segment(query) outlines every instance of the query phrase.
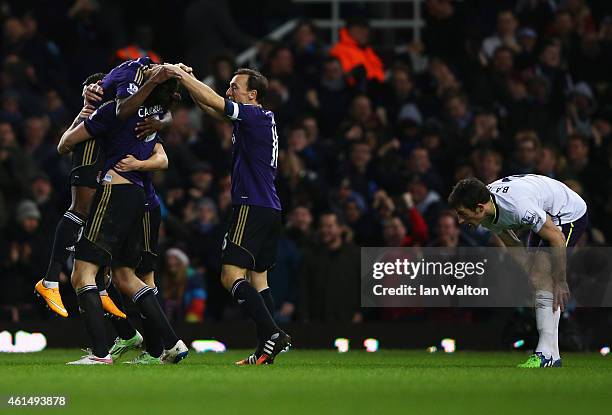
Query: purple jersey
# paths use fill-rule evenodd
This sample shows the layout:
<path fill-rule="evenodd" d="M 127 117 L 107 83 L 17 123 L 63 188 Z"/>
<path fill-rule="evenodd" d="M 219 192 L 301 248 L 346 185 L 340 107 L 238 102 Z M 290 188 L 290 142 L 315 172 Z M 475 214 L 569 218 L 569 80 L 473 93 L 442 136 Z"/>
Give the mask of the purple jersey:
<path fill-rule="evenodd" d="M 112 69 L 102 80 L 102 87 L 104 91 L 104 95 L 101 103 L 118 98 L 122 99 L 134 94 L 144 83 L 144 68 L 152 63 L 149 57 L 144 57 L 134 60 L 126 61 Z"/>
<path fill-rule="evenodd" d="M 84 121 L 84 125 L 89 134 L 102 140 L 105 162 L 102 172 L 102 177 L 121 160 L 129 154 L 140 160 L 147 160 L 151 155 L 158 138 L 157 132 L 152 134 L 142 140 L 137 138 L 135 128 L 137 123 L 150 116 L 161 116 L 165 111 L 162 106 L 140 107 L 137 113 L 124 121 L 118 120 L 116 116 L 116 101 L 108 101 L 95 111 L 89 118 Z M 144 173 L 136 171 L 116 172 L 133 183 L 143 187 Z"/>
<path fill-rule="evenodd" d="M 144 179 L 145 203 L 145 211 L 152 211 L 160 205 L 160 201 L 158 196 L 156 193 L 153 183 L 152 176 L 152 172 L 144 172 Z"/>
<path fill-rule="evenodd" d="M 281 204 L 276 192 L 274 181 L 276 176 L 278 153 L 278 137 L 273 112 L 266 110 L 259 106 L 232 102 L 232 101 L 225 99 L 225 113 L 233 122 L 233 133 L 232 137 L 233 147 L 232 174 L 232 203 L 236 205 L 252 205 L 281 210 Z"/>

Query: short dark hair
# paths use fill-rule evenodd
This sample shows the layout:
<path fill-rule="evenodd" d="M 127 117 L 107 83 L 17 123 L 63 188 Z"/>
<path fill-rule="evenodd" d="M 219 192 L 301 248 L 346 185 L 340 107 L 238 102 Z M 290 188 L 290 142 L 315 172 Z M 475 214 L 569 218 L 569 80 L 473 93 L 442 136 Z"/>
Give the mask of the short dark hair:
<path fill-rule="evenodd" d="M 143 105 L 148 106 L 161 105 L 165 110 L 169 110 L 176 102 L 180 100 L 180 94 L 178 94 L 178 80 L 173 78 L 165 81 L 155 87 L 148 97 L 144 101 Z"/>
<path fill-rule="evenodd" d="M 476 178 L 467 178 L 459 181 L 454 187 L 448 199 L 449 206 L 454 209 L 462 207 L 473 210 L 477 207 L 478 204 L 483 204 L 487 202 L 491 199 L 490 193 L 485 184 Z"/>
<path fill-rule="evenodd" d="M 267 78 L 258 71 L 248 68 L 240 68 L 234 72 L 234 76 L 239 75 L 248 75 L 247 84 L 248 90 L 257 90 L 257 101 L 261 103 L 261 102 L 265 97 L 267 93 L 268 86 L 268 82 Z"/>
<path fill-rule="evenodd" d="M 95 73 L 90 75 L 83 81 L 82 85 L 85 86 L 96 83 L 101 80 L 107 75 L 103 73 Z"/>

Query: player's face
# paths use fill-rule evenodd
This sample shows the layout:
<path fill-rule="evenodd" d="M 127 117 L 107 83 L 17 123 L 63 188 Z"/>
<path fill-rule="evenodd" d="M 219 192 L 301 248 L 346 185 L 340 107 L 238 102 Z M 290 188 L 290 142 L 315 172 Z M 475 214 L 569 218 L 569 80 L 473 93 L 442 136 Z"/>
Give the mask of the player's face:
<path fill-rule="evenodd" d="M 239 103 L 250 103 L 248 87 L 248 75 L 235 75 L 230 82 L 230 86 L 226 92 L 226 96 L 232 101 Z"/>
<path fill-rule="evenodd" d="M 457 214 L 458 218 L 459 224 L 467 224 L 471 227 L 477 227 L 481 223 L 485 216 L 484 205 L 477 205 L 474 210 L 463 207 L 463 206 L 456 209 Z"/>

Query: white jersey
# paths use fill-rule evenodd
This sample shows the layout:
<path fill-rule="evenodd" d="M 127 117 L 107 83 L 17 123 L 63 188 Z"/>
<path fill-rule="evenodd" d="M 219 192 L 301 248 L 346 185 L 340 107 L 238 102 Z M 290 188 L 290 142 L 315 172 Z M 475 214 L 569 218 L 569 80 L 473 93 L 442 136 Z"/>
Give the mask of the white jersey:
<path fill-rule="evenodd" d="M 517 229 L 526 228 L 538 233 L 549 215 L 553 223 L 560 226 L 574 221 L 582 217 L 587 211 L 586 203 L 580 196 L 563 183 L 545 176 L 533 174 L 508 176 L 486 186 L 491 193 L 495 209 L 494 218 L 487 218 L 481 224 L 486 228 L 498 234 L 507 229 Z"/>

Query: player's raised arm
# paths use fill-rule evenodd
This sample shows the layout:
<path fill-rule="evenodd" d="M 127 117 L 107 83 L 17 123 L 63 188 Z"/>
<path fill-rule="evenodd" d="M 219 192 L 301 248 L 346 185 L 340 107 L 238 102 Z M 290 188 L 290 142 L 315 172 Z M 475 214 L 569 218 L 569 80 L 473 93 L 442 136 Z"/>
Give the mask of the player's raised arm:
<path fill-rule="evenodd" d="M 117 119 L 124 120 L 135 114 L 156 87 L 171 78 L 178 78 L 180 77 L 179 73 L 171 69 L 170 67 L 175 65 L 156 65 L 152 70 L 151 74 L 145 83 L 133 94 L 126 98 L 121 99 L 117 99 L 117 105 L 116 109 Z"/>
<path fill-rule="evenodd" d="M 216 93 L 213 89 L 182 69 L 180 66 L 170 65 L 180 76 L 180 82 L 186 89 L 196 104 L 206 112 L 209 112 L 210 108 L 216 113 L 221 116 L 224 114 L 225 106 L 225 99 Z"/>
<path fill-rule="evenodd" d="M 84 127 L 83 121 L 93 114 L 94 110 L 93 106 L 86 104 L 82 109 L 71 125 L 63 134 L 57 148 L 58 153 L 65 154 L 71 152 L 73 147 L 80 142 L 86 141 L 91 136 Z"/>
<path fill-rule="evenodd" d="M 147 160 L 138 160 L 132 155 L 128 155 L 116 164 L 113 169 L 120 172 L 137 171 L 153 171 L 164 170 L 168 168 L 168 158 L 163 146 L 159 142 L 155 146 L 151 155 Z"/>
<path fill-rule="evenodd" d="M 553 259 L 552 262 L 553 270 L 552 274 L 553 282 L 553 311 L 556 311 L 558 306 L 563 311 L 570 297 L 569 289 L 566 278 L 566 241 L 565 236 L 561 230 L 552 221 L 548 216 L 540 231 L 536 233 L 543 239 L 549 242 L 552 252 Z"/>

